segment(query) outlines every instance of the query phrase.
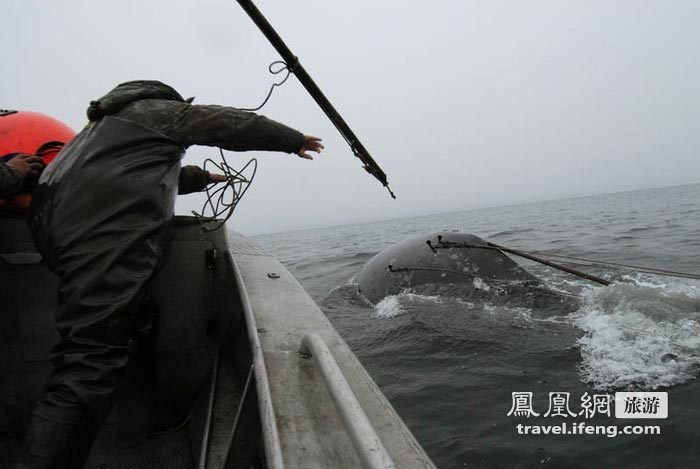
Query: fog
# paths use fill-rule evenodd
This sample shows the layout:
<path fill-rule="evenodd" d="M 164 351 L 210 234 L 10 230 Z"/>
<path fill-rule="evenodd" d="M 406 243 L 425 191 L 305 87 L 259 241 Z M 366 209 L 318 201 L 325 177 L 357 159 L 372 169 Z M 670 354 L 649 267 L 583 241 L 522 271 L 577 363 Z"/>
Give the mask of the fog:
<path fill-rule="evenodd" d="M 363 169 L 349 147 L 294 76 L 289 78 L 260 113 L 324 140 L 326 151 L 310 162 L 289 154 L 258 152 L 231 154 L 229 161 L 241 167 L 251 156 L 259 159 L 258 175 L 230 221 L 232 229 L 250 234 L 377 220 L 700 181 L 700 27 L 700 1 L 445 1 L 356 1 L 351 2 L 260 0 L 256 3 L 387 174 L 397 201 Z M 266 68 L 280 57 L 234 0 L 151 1 L 3 0 L 1 108 L 38 111 L 58 118 L 78 131 L 84 124 L 87 104 L 121 82 L 136 79 L 160 79 L 187 96 L 196 96 L 196 103 L 256 107 L 276 78 Z M 183 163 L 194 164 L 219 153 L 214 148 L 192 147 Z M 178 200 L 178 213 L 201 208 L 203 197 L 195 194 Z"/>

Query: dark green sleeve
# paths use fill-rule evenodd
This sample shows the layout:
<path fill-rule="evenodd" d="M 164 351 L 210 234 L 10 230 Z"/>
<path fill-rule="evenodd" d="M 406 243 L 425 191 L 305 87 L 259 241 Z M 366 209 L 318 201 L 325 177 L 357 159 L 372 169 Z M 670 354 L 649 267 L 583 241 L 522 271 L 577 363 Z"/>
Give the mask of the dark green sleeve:
<path fill-rule="evenodd" d="M 19 192 L 22 187 L 23 181 L 24 179 L 21 173 L 13 168 L 7 166 L 3 163 L 0 163 L 0 197 L 9 197 Z"/>
<path fill-rule="evenodd" d="M 192 145 L 203 145 L 220 147 L 227 150 L 238 151 L 256 150 L 295 153 L 299 151 L 304 144 L 303 134 L 291 128 L 263 116 L 229 107 L 213 105 L 189 105 L 179 113 L 173 127 L 173 137 L 187 146 Z"/>

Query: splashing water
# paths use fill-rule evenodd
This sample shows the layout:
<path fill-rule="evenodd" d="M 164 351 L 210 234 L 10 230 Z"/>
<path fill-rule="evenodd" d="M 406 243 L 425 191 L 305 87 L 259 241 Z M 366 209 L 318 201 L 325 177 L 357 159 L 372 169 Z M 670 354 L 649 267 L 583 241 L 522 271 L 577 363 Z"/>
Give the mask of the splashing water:
<path fill-rule="evenodd" d="M 401 305 L 397 294 L 392 296 L 388 296 L 385 298 L 375 306 L 375 316 L 379 318 L 384 318 L 393 317 L 402 314 L 404 311 Z"/>
<path fill-rule="evenodd" d="M 663 283 L 663 278 L 639 274 L 624 277 L 625 282 L 616 283 L 608 287 L 588 287 L 583 289 L 581 307 L 574 313 L 567 316 L 531 317 L 532 309 L 501 304 L 481 303 L 483 311 L 493 317 L 530 322 L 569 323 L 585 333 L 575 341 L 580 349 L 581 360 L 578 367 L 581 381 L 601 390 L 622 389 L 655 389 L 682 383 L 695 378 L 700 368 L 700 287 L 693 280 Z M 422 308 L 431 308 L 447 300 L 440 295 L 423 295 L 406 290 L 397 295 L 388 296 L 374 307 L 374 317 L 378 319 L 392 318 Z M 474 308 L 474 303 L 454 299 L 455 303 Z"/>
<path fill-rule="evenodd" d="M 614 284 L 605 288 L 595 288 L 584 291 L 582 307 L 571 317 L 576 326 L 584 331 L 585 335 L 578 340 L 581 350 L 582 361 L 579 369 L 583 380 L 600 389 L 654 389 L 682 383 L 695 378 L 700 364 L 700 289 L 695 283 L 675 281 L 668 285 L 641 275 L 626 278 L 627 282 Z"/>
<path fill-rule="evenodd" d="M 405 301 L 413 303 L 442 303 L 443 299 L 439 296 L 415 294 L 410 289 L 407 289 L 396 295 L 387 296 L 374 307 L 374 316 L 377 318 L 388 318 L 400 315 L 406 312 L 406 310 L 402 305 L 402 301 Z"/>

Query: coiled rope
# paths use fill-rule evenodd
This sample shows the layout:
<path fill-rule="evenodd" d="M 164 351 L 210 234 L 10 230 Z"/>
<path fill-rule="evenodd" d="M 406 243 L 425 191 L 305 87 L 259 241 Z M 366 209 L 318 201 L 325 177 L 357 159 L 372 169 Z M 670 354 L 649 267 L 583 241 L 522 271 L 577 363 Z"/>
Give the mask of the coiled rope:
<path fill-rule="evenodd" d="M 206 189 L 206 196 L 201 212 L 191 211 L 197 219 L 205 232 L 214 231 L 220 228 L 230 219 L 236 206 L 247 190 L 253 179 L 257 170 L 257 159 L 253 158 L 239 171 L 232 168 L 225 159 L 223 152 L 220 148 L 221 161 L 217 162 L 210 158 L 206 159 L 204 163 L 204 170 L 208 166 L 212 166 L 219 170 L 228 179 L 221 185 L 217 183 L 208 185 Z M 284 78 L 278 82 L 273 83 L 262 103 L 254 108 L 239 108 L 240 110 L 252 112 L 257 111 L 264 107 L 272 96 L 275 88 L 283 85 L 292 73 L 296 64 L 290 65 L 279 59 L 268 66 L 269 73 L 277 75 L 286 71 Z M 244 173 L 250 167 L 252 167 L 251 174 L 245 177 Z M 225 214 L 224 219 L 218 218 Z"/>
<path fill-rule="evenodd" d="M 253 158 L 246 163 L 241 170 L 235 170 L 228 164 L 222 150 L 220 148 L 221 161 L 217 162 L 210 158 L 206 159 L 204 163 L 204 169 L 213 166 L 225 176 L 227 180 L 221 185 L 217 184 L 211 184 L 206 187 L 206 199 L 200 212 L 192 211 L 192 213 L 202 225 L 202 229 L 207 232 L 219 229 L 230 219 L 236 206 L 248 189 L 254 178 L 257 171 L 257 159 Z"/>

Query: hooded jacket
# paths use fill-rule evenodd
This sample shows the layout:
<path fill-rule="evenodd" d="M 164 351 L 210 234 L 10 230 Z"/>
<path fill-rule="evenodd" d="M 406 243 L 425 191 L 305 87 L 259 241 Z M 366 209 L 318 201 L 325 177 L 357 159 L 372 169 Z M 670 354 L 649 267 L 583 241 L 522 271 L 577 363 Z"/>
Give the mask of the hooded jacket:
<path fill-rule="evenodd" d="M 202 145 L 215 146 L 234 151 L 259 150 L 281 151 L 295 153 L 304 145 L 303 134 L 262 116 L 228 107 L 216 106 L 191 106 L 192 98 L 186 100 L 173 88 L 159 81 L 139 80 L 123 83 L 99 99 L 91 102 L 86 114 L 91 123 L 111 115 L 142 123 L 148 127 L 171 137 L 186 148 L 192 145 Z M 208 182 L 208 172 L 196 166 L 184 166 L 180 172 L 178 186 L 178 194 L 185 194 L 203 190 Z"/>
<path fill-rule="evenodd" d="M 157 81 L 138 80 L 121 84 L 99 99 L 91 102 L 87 112 L 90 123 L 61 151 L 61 156 L 42 173 L 30 207 L 28 221 L 36 234 L 34 238 L 47 255 L 56 254 L 56 265 L 61 263 L 61 254 L 73 247 L 87 251 L 101 250 L 106 238 L 122 236 L 129 226 L 138 228 L 119 242 L 136 242 L 161 232 L 172 217 L 180 170 L 180 161 L 187 147 L 194 145 L 214 146 L 233 151 L 259 150 L 295 153 L 305 144 L 303 134 L 284 125 L 254 113 L 217 105 L 193 105 L 168 85 Z M 192 170 L 194 179 L 204 180 L 202 174 Z"/>
<path fill-rule="evenodd" d="M 186 100 L 171 87 L 158 81 L 139 80 L 124 83 L 119 85 L 100 99 L 91 102 L 87 112 L 89 122 L 96 122 L 106 116 L 113 116 L 137 122 L 169 137 L 178 142 L 184 148 L 194 145 L 214 146 L 233 151 L 244 151 L 253 150 L 295 153 L 304 145 L 303 134 L 284 125 L 254 113 L 217 105 L 191 105 L 192 98 Z"/>

